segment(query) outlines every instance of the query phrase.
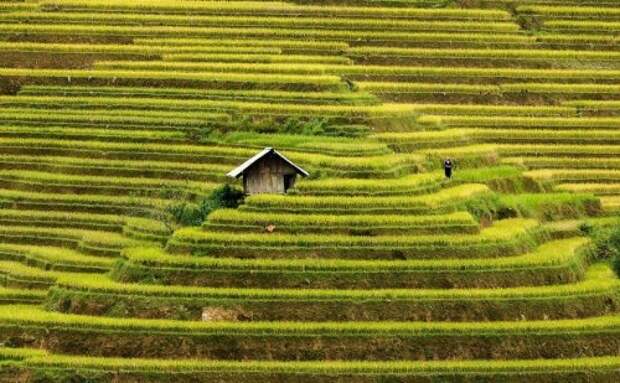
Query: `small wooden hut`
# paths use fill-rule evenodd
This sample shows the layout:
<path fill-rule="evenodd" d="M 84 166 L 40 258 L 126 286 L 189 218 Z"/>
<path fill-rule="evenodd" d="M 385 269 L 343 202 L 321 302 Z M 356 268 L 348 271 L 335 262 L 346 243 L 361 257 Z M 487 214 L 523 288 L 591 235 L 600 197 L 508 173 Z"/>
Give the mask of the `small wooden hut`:
<path fill-rule="evenodd" d="M 243 176 L 243 184 L 244 192 L 249 195 L 264 193 L 285 193 L 294 186 L 297 174 L 303 177 L 309 176 L 309 173 L 288 159 L 273 148 L 268 147 L 261 151 L 227 174 L 229 177 L 236 178 Z"/>

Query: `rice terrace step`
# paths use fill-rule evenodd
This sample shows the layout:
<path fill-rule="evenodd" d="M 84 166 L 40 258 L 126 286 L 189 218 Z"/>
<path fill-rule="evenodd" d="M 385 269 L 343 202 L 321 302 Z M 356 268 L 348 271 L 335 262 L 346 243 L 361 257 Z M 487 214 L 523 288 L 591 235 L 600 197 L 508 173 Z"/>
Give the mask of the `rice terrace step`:
<path fill-rule="evenodd" d="M 620 377 L 620 1 L 605 0 L 0 0 L 0 383 L 199 383 L 429 383 L 434 382 L 617 383 Z"/>

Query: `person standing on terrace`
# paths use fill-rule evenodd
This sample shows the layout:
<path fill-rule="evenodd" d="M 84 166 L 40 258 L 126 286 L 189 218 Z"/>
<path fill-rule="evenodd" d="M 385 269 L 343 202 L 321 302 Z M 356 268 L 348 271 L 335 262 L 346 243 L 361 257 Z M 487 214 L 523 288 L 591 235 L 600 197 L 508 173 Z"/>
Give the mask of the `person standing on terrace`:
<path fill-rule="evenodd" d="M 452 161 L 450 158 L 446 158 L 448 159 L 444 160 L 444 167 L 445 177 L 449 179 L 451 179 L 452 175 L 453 162 Z"/>

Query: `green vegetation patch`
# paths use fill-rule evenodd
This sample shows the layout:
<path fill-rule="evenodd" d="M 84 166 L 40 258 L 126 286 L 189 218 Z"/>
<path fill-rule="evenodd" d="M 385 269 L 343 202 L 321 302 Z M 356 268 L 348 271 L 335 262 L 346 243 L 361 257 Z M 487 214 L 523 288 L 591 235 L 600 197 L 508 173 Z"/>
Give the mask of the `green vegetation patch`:
<path fill-rule="evenodd" d="M 567 240 L 553 241 L 541 245 L 530 253 L 510 257 L 467 259 L 356 260 L 338 259 L 248 259 L 201 257 L 168 254 L 158 248 L 140 248 L 126 249 L 123 253 L 125 260 L 116 264 L 111 274 L 115 280 L 131 282 L 153 282 L 161 284 L 225 287 L 292 288 L 400 288 L 507 287 L 571 283 L 581 279 L 585 273 L 584 265 L 588 263 L 588 240 L 584 238 L 572 238 Z"/>
<path fill-rule="evenodd" d="M 476 233 L 480 227 L 478 223 L 468 212 L 458 212 L 442 215 L 411 216 L 395 215 L 359 215 L 297 214 L 275 213 L 244 211 L 229 209 L 221 209 L 211 213 L 203 227 L 208 230 L 239 231 L 263 232 L 268 231 L 286 233 L 322 233 L 329 234 L 338 233 L 356 235 L 414 234 L 457 233 Z"/>
<path fill-rule="evenodd" d="M 530 319 L 553 319 L 602 315 L 620 299 L 620 285 L 609 267 L 605 265 L 595 265 L 589 270 L 584 281 L 575 284 L 499 289 L 419 289 L 342 290 L 324 289 L 244 289 L 132 284 L 118 283 L 104 277 L 94 276 L 69 276 L 60 278 L 48 297 L 47 307 L 59 311 L 93 315 L 200 320 L 205 314 L 211 320 L 263 320 L 274 321 L 285 320 L 308 321 L 404 320 L 451 321 L 478 320 L 510 320 L 520 316 Z M 460 309 L 465 303 L 472 310 L 465 313 Z"/>
<path fill-rule="evenodd" d="M 583 376 L 604 379 L 609 378 L 613 379 L 620 364 L 617 357 L 608 357 L 565 359 L 513 360 L 493 361 L 484 360 L 466 361 L 341 361 L 290 361 L 286 362 L 270 361 L 179 360 L 165 359 L 109 358 L 54 354 L 35 349 L 16 349 L 2 348 L 0 354 L 2 359 L 15 361 L 22 369 L 52 376 L 56 370 L 82 377 L 89 374 L 134 378 L 163 378 L 170 377 L 182 382 L 187 378 L 203 378 L 216 377 L 226 383 L 250 376 L 254 379 L 287 379 L 294 376 L 297 381 L 305 383 L 322 379 L 338 379 L 344 381 L 371 382 L 377 377 L 408 379 L 423 378 L 430 376 L 449 379 L 462 376 L 487 381 L 494 379 L 502 379 L 512 375 L 527 376 L 537 379 L 542 377 L 557 378 Z"/>
<path fill-rule="evenodd" d="M 332 214 L 381 214 L 387 212 L 400 212 L 409 211 L 413 213 L 419 213 L 440 212 L 452 209 L 458 204 L 470 199 L 491 194 L 487 186 L 480 184 L 464 184 L 441 190 L 435 193 L 417 196 L 353 196 L 346 199 L 336 195 L 330 196 L 297 195 L 291 196 L 271 195 L 267 194 L 251 196 L 246 199 L 246 204 L 241 208 L 251 210 L 264 210 L 290 212 L 311 213 L 328 212 Z"/>
<path fill-rule="evenodd" d="M 97 317 L 49 312 L 30 306 L 2 306 L 0 310 L 1 325 L 4 329 L 1 338 L 45 335 L 54 352 L 90 353 L 94 356 L 109 356 L 130 355 L 138 357 L 189 356 L 196 358 L 217 357 L 221 359 L 237 359 L 243 356 L 249 359 L 306 360 L 321 360 L 331 357 L 344 360 L 358 360 L 363 355 L 376 357 L 381 360 L 418 359 L 425 353 L 431 352 L 435 358 L 445 359 L 464 355 L 461 350 L 466 350 L 466 359 L 482 359 L 489 351 L 498 352 L 505 358 L 573 357 L 613 355 L 617 347 L 618 316 L 612 315 L 584 319 L 562 320 L 477 322 L 213 322 L 206 322 Z M 232 341 L 245 347 L 221 352 L 222 346 Z M 322 349 L 308 352 L 308 344 L 321 339 Z M 381 348 L 354 347 L 371 341 L 382 342 Z M 506 345 L 517 340 L 523 343 L 523 348 L 513 349 Z M 155 338 L 161 346 L 156 348 L 147 347 L 145 342 L 151 344 Z M 191 348 L 190 354 L 177 346 L 182 342 Z M 263 350 L 267 343 L 273 352 L 266 357 Z M 437 339 L 443 339 L 456 347 L 447 347 Z M 115 347 L 100 347 L 104 343 Z"/>
<path fill-rule="evenodd" d="M 351 259 L 368 258 L 393 258 L 476 257 L 490 257 L 514 255 L 532 248 L 536 242 L 537 220 L 508 219 L 496 222 L 493 226 L 485 229 L 479 235 L 455 234 L 431 235 L 362 237 L 358 236 L 305 234 L 290 235 L 273 233 L 233 233 L 209 231 L 203 231 L 197 228 L 183 228 L 176 231 L 168 243 L 167 248 L 172 252 L 189 252 L 196 255 L 253 257 L 262 257 L 277 258 L 286 256 L 293 257 L 342 257 Z"/>

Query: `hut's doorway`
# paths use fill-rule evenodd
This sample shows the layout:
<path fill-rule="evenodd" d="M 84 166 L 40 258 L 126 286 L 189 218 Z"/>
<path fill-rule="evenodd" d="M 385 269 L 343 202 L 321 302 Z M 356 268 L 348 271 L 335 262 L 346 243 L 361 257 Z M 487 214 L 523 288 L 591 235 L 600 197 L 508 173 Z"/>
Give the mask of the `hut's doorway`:
<path fill-rule="evenodd" d="M 283 177 L 284 185 L 284 189 L 285 193 L 287 191 L 294 186 L 294 184 L 296 176 L 295 174 L 291 174 L 289 175 L 284 175 Z"/>

